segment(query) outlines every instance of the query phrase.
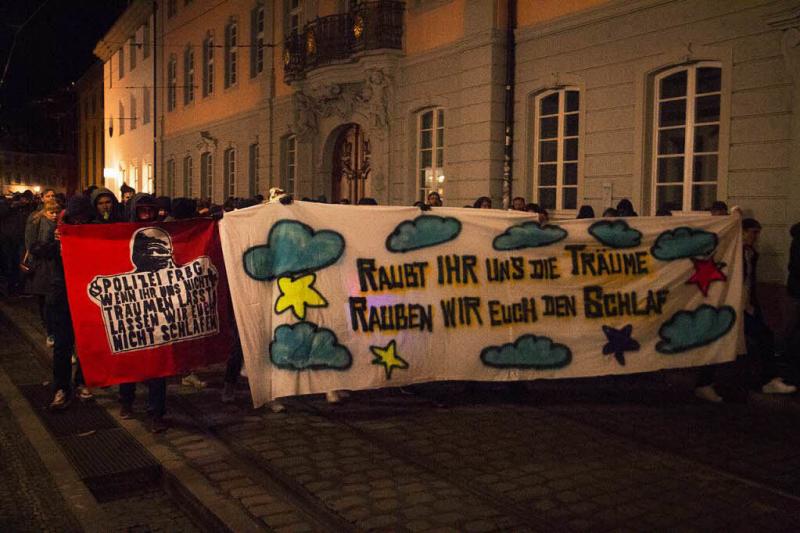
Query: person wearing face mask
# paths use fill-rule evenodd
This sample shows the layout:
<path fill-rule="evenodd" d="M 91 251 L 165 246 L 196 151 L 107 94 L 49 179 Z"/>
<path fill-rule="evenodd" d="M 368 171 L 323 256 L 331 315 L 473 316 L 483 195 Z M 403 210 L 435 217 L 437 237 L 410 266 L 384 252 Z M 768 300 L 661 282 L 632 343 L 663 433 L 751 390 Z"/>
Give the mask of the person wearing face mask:
<path fill-rule="evenodd" d="M 118 216 L 119 210 L 117 199 L 113 193 L 108 189 L 104 187 L 98 187 L 92 192 L 91 199 L 91 203 L 95 210 L 94 214 L 93 223 L 111 223 L 120 221 Z"/>

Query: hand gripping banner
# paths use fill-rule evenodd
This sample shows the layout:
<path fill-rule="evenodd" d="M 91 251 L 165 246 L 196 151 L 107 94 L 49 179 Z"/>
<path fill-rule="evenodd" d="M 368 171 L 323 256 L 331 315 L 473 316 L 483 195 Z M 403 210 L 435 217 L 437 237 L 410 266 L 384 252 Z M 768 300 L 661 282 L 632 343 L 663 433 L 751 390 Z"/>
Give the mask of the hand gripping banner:
<path fill-rule="evenodd" d="M 226 360 L 230 352 L 229 296 L 216 223 L 210 220 L 192 220 L 178 222 L 143 224 L 64 225 L 60 227 L 62 251 L 70 307 L 76 339 L 76 348 L 87 384 L 91 386 L 103 386 L 177 374 L 195 367 Z"/>
<path fill-rule="evenodd" d="M 438 380 L 505 381 L 631 373 L 724 362 L 735 359 L 741 329 L 743 276 L 740 221 L 738 217 L 684 216 L 573 220 L 542 225 L 530 214 L 472 209 L 438 208 L 423 213 L 417 208 L 345 206 L 297 202 L 291 205 L 269 204 L 227 214 L 219 227 L 254 405 L 283 396 L 343 389 L 366 389 Z"/>

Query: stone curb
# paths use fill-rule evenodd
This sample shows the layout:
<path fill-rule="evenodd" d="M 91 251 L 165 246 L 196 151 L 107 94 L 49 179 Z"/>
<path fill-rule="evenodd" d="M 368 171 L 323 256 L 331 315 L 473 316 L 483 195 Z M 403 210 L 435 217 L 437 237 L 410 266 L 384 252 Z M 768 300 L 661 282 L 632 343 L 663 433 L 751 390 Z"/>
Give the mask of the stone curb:
<path fill-rule="evenodd" d="M 264 531 L 264 527 L 255 522 L 243 509 L 222 495 L 196 470 L 161 442 L 136 419 L 122 420 L 113 407 L 116 403 L 108 399 L 98 398 L 98 402 L 115 420 L 119 426 L 123 428 L 155 458 L 162 467 L 164 474 L 163 482 L 165 490 L 178 501 L 188 511 L 201 527 L 209 531 L 226 531 L 239 532 Z M 34 427 L 33 434 L 17 417 L 27 436 L 35 443 L 34 438 L 44 442 L 41 450 L 37 445 L 37 450 L 45 465 L 52 474 L 65 498 L 86 530 L 101 532 L 97 524 L 106 524 L 105 514 L 69 463 L 58 446 L 51 438 L 26 401 L 4 373 L 0 377 L 0 393 L 9 398 L 9 404 L 14 407 L 13 411 L 27 413 L 31 420 L 26 426 L 38 425 L 38 433 Z M 5 302 L 0 302 L 0 314 L 10 326 L 16 330 L 38 355 L 49 362 L 51 357 L 42 340 L 41 335 L 32 324 L 21 324 L 13 318 L 13 309 Z M 72 476 L 67 487 L 63 487 L 65 478 L 61 476 L 66 467 Z M 73 503 L 73 494 L 79 495 L 84 494 L 89 501 L 80 500 Z M 86 515 L 84 508 L 93 508 L 97 510 L 82 520 L 80 514 Z M 46 458 L 61 456 L 66 465 L 51 461 Z M 5 388 L 11 389 L 7 396 Z"/>
<path fill-rule="evenodd" d="M 22 395 L 2 368 L 0 368 L 0 393 L 6 400 L 13 416 L 32 445 L 47 470 L 51 475 L 60 493 L 85 532 L 100 533 L 107 531 L 106 526 L 110 519 L 94 498 L 58 445 L 50 435 L 28 402 Z"/>

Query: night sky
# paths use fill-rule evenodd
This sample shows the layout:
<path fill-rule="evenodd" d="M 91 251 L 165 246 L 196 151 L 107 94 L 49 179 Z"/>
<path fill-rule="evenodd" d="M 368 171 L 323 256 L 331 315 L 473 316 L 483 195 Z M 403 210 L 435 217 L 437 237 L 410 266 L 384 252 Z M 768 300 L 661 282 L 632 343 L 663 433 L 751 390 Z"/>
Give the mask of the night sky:
<path fill-rule="evenodd" d="M 98 40 L 104 35 L 128 4 L 128 0 L 0 0 L 0 78 L 8 61 L 8 70 L 0 90 L 0 120 L 14 120 L 30 101 L 48 95 L 78 79 L 96 59 L 92 52 Z M 18 34 L 15 50 L 10 51 L 15 31 L 41 6 L 41 8 Z"/>

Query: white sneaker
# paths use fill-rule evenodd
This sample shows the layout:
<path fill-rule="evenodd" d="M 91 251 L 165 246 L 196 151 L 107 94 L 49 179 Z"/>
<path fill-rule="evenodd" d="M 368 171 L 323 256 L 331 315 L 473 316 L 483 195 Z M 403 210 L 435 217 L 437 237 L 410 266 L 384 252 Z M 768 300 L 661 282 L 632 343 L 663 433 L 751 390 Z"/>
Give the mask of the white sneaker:
<path fill-rule="evenodd" d="M 82 401 L 91 401 L 95 398 L 93 394 L 89 388 L 84 386 L 85 387 L 80 387 L 78 394 L 79 399 Z"/>
<path fill-rule="evenodd" d="M 199 390 L 206 388 L 206 383 L 199 378 L 195 373 L 191 373 L 186 376 L 182 378 L 181 383 L 185 386 L 190 386 L 195 388 Z"/>
<path fill-rule="evenodd" d="M 762 387 L 762 393 L 767 394 L 791 394 L 797 391 L 797 387 L 793 385 L 786 384 L 780 377 L 776 377 Z"/>
<path fill-rule="evenodd" d="M 53 347 L 55 343 L 55 340 L 53 335 L 49 335 L 46 339 L 46 343 L 47 347 Z"/>
<path fill-rule="evenodd" d="M 50 409 L 65 409 L 69 404 L 69 399 L 63 389 L 58 389 L 56 392 L 53 400 L 50 405 Z"/>
<path fill-rule="evenodd" d="M 719 403 L 723 402 L 723 398 L 717 393 L 712 385 L 708 385 L 695 388 L 695 396 L 702 400 L 714 403 Z"/>
<path fill-rule="evenodd" d="M 270 410 L 274 413 L 279 413 L 284 411 L 285 409 L 285 405 L 278 401 L 273 401 L 269 403 Z"/>

